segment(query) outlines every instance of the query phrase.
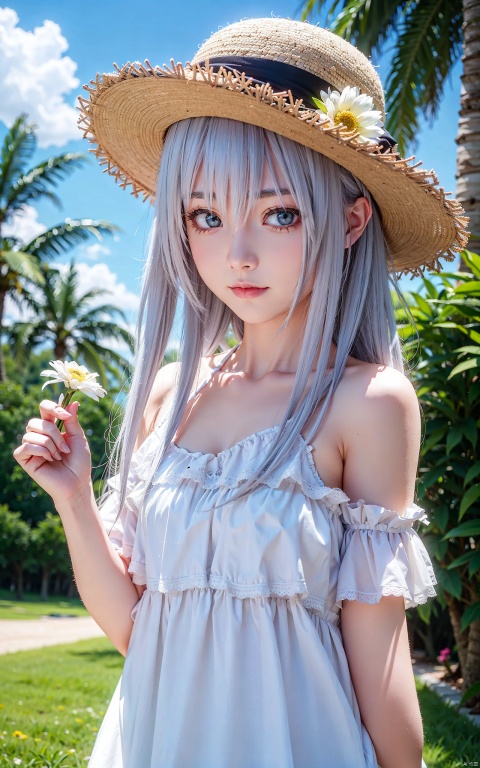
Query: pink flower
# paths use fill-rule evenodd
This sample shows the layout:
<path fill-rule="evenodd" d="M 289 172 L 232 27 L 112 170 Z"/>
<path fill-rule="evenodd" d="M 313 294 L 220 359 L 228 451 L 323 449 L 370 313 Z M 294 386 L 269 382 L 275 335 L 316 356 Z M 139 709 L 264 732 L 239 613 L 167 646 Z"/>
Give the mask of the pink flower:
<path fill-rule="evenodd" d="M 437 659 L 440 663 L 442 663 L 450 659 L 450 656 L 451 652 L 449 648 L 445 648 L 441 650 Z"/>

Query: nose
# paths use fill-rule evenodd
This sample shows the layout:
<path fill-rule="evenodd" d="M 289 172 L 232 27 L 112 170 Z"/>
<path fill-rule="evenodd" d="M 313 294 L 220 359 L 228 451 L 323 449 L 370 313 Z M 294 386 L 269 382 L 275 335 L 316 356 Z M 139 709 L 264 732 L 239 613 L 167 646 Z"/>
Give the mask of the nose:
<path fill-rule="evenodd" d="M 245 268 L 252 269 L 256 268 L 258 264 L 258 259 L 252 234 L 247 224 L 236 227 L 234 231 L 229 246 L 228 261 L 232 269 L 240 271 Z"/>

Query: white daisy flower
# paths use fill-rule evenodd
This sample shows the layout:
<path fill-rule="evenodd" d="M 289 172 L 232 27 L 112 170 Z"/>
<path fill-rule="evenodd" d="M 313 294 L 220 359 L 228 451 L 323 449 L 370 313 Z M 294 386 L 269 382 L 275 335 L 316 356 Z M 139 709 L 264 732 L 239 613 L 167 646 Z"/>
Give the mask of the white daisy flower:
<path fill-rule="evenodd" d="M 82 365 L 78 365 L 75 361 L 65 362 L 59 360 L 50 362 L 50 364 L 54 370 L 45 370 L 41 372 L 41 376 L 52 377 L 42 387 L 43 390 L 48 384 L 63 383 L 70 394 L 79 391 L 97 401 L 106 395 L 106 390 L 102 388 L 96 380 L 98 373 L 90 373 L 86 367 Z M 67 394 L 66 400 L 71 401 Z M 66 404 L 62 397 L 62 404 Z"/>
<path fill-rule="evenodd" d="M 374 109 L 372 97 L 361 93 L 358 87 L 346 86 L 341 93 L 328 87 L 328 92 L 320 91 L 321 100 L 314 100 L 320 111 L 324 112 L 334 125 L 343 125 L 353 133 L 359 132 L 358 140 L 362 142 L 375 141 L 383 134 L 383 125 L 381 112 Z"/>

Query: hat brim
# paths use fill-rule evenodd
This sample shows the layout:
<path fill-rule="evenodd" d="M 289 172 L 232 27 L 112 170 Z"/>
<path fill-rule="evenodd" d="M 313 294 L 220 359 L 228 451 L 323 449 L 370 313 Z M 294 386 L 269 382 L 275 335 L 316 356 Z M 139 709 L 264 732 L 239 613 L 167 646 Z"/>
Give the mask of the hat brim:
<path fill-rule="evenodd" d="M 174 123 L 187 118 L 210 116 L 239 120 L 268 129 L 319 152 L 349 170 L 362 181 L 371 193 L 381 214 L 383 230 L 393 260 L 395 272 L 419 276 L 427 268 L 433 271 L 441 271 L 440 257 L 451 262 L 468 241 L 467 219 L 458 201 L 447 199 L 433 171 L 420 170 L 419 163 L 409 165 L 414 158 L 402 159 L 396 151 L 381 152 L 373 143 L 363 144 L 343 127 L 332 128 L 322 124 L 320 114 L 285 95 L 274 94 L 267 86 L 259 98 L 259 89 L 249 86 L 246 77 L 234 76 L 221 83 L 207 67 L 194 67 L 192 71 L 175 64 L 170 70 L 128 64 L 116 74 L 99 77 L 87 87 L 91 99 L 80 99 L 80 127 L 96 146 L 95 153 L 123 188 L 131 184 L 133 194 L 154 199 L 156 182 L 166 131 Z"/>

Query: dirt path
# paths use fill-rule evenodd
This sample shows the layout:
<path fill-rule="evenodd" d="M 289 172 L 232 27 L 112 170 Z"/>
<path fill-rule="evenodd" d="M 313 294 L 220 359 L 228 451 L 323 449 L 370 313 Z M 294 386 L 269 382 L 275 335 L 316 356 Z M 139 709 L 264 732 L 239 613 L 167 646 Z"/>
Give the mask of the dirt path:
<path fill-rule="evenodd" d="M 69 643 L 96 637 L 105 637 L 104 633 L 92 618 L 88 617 L 45 618 L 36 620 L 0 620 L 0 654 L 4 654 L 65 643 Z"/>

